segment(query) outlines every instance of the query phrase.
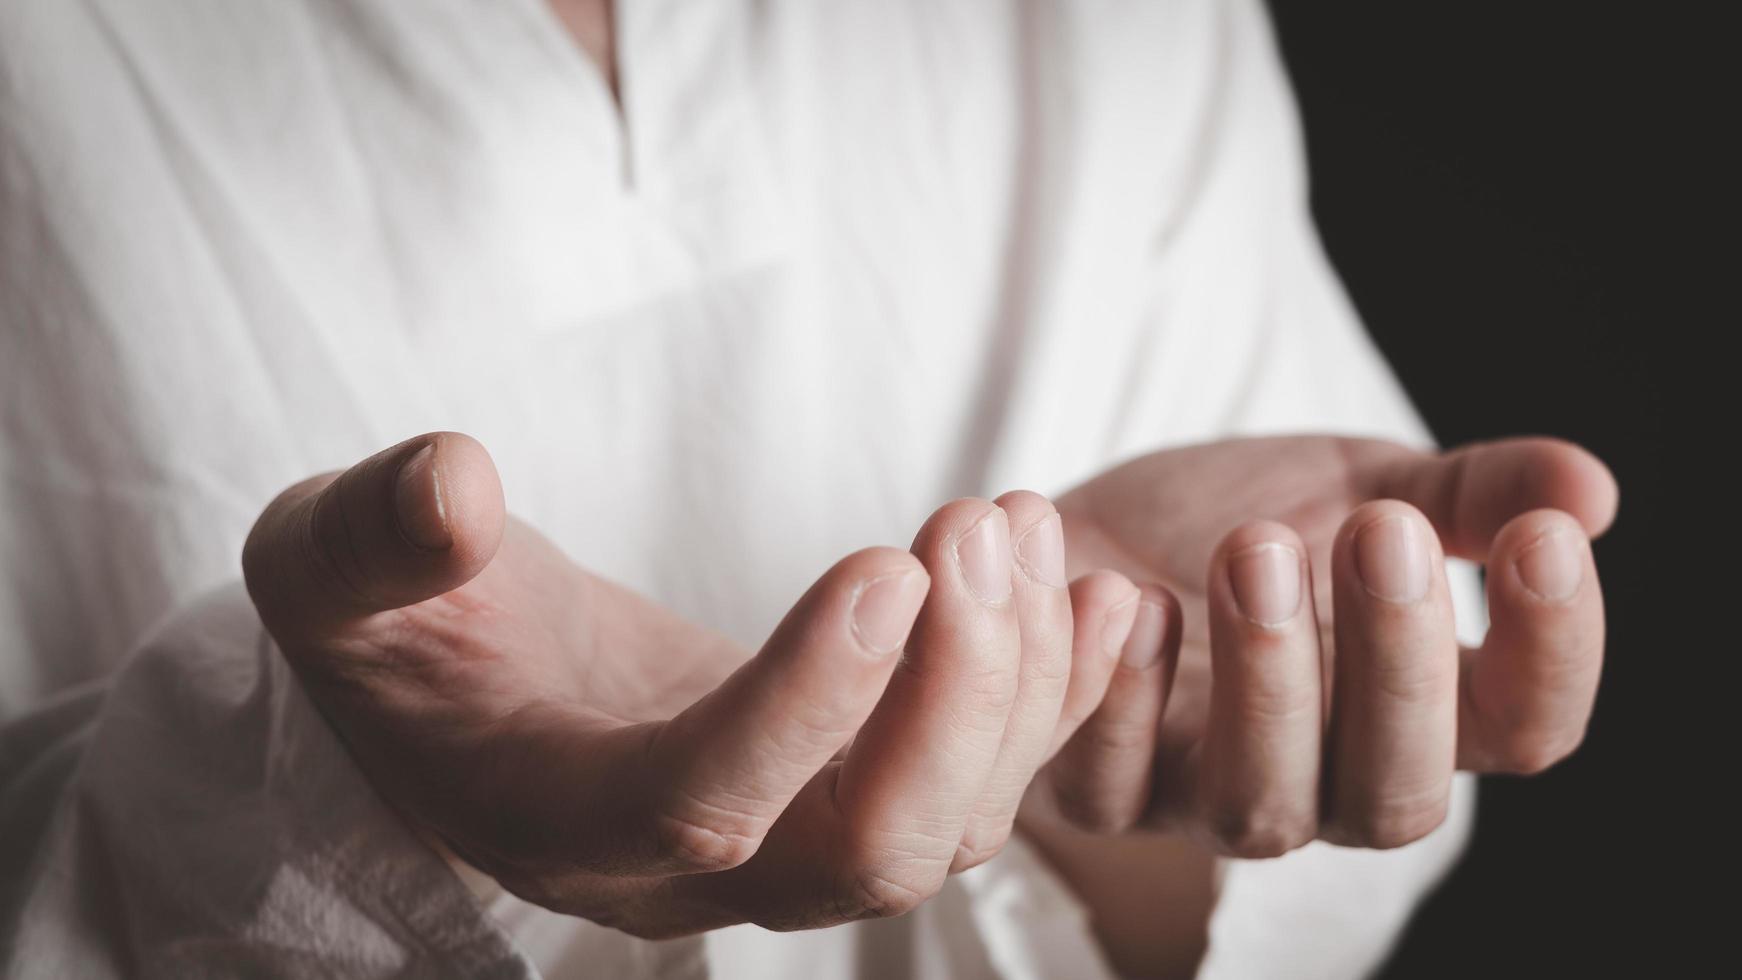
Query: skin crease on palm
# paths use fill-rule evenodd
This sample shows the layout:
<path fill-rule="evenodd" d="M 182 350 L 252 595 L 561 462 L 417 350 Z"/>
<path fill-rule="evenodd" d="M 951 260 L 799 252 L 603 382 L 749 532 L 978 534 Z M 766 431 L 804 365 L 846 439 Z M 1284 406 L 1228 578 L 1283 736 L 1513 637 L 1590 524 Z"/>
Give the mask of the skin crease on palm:
<path fill-rule="evenodd" d="M 1017 823 L 1085 902 L 1115 966 L 1144 975 L 1189 974 L 1202 947 L 1214 854 L 1268 856 L 1321 837 L 1356 846 L 1396 846 L 1427 833 L 1442 819 L 1451 770 L 1536 772 L 1570 752 L 1585 730 L 1602 658 L 1602 603 L 1587 542 L 1614 518 L 1616 486 L 1598 461 L 1568 444 L 1526 439 L 1434 457 L 1385 443 L 1311 436 L 1224 442 L 1149 454 L 1048 503 L 1033 493 L 947 504 L 921 529 L 911 552 L 873 548 L 844 559 L 801 599 L 758 656 L 584 570 L 504 509 L 493 468 L 477 443 L 451 434 L 408 440 L 350 470 L 291 488 L 261 516 L 244 555 L 249 589 L 280 646 L 375 785 L 415 831 L 536 903 L 652 937 L 746 921 L 796 929 L 909 910 L 937 889 L 946 875 L 990 858 Z M 1458 652 L 1439 558 L 1440 552 L 1489 562 L 1490 646 Z M 618 93 L 609 0 L 550 0 L 557 18 Z M 1298 555 L 1297 607 L 1284 625 L 1244 613 L 1232 584 Z M 1364 555 L 1415 558 L 1410 602 L 1389 601 L 1363 583 Z M 966 575 L 962 550 L 1008 568 L 1009 596 L 981 603 Z M 1362 550 L 1368 526 L 1403 531 L 1411 546 Z M 872 606 L 884 632 L 871 643 L 855 616 Z M 1525 568 L 1563 588 L 1546 598 L 1525 582 Z"/>

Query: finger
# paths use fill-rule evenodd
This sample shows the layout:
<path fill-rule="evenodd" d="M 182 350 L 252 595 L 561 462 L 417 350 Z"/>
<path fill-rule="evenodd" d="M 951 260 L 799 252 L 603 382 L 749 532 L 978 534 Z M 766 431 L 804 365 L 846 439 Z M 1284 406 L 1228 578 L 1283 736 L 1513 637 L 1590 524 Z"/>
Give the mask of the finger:
<path fill-rule="evenodd" d="M 1397 847 L 1424 836 L 1444 820 L 1456 750 L 1458 651 L 1443 558 L 1436 534 L 1417 510 L 1400 501 L 1377 501 L 1358 507 L 1341 529 L 1333 549 L 1336 654 L 1325 838 L 1354 846 Z"/>
<path fill-rule="evenodd" d="M 790 611 L 759 654 L 703 699 L 657 729 L 637 770 L 645 793 L 624 811 L 627 829 L 647 828 L 641 874 L 719 870 L 739 864 L 749 857 L 797 792 L 843 747 L 866 720 L 884 690 L 928 590 L 929 578 L 917 559 L 898 549 L 877 547 L 847 557 L 823 576 Z"/>
<path fill-rule="evenodd" d="M 1599 536 L 1613 523 L 1618 503 L 1618 489 L 1612 474 L 1593 454 L 1571 443 L 1550 438 L 1516 438 L 1466 446 L 1442 454 L 1384 452 L 1367 471 L 1364 489 L 1369 497 L 1402 499 L 1421 510 L 1439 533 L 1446 550 L 1455 556 L 1483 561 L 1497 533 L 1516 516 L 1534 509 L 1555 508 L 1571 514 L 1589 536 Z M 1362 446 L 1378 444 L 1356 444 L 1359 459 Z"/>
<path fill-rule="evenodd" d="M 1056 809 L 1065 820 L 1082 829 L 1108 833 L 1126 830 L 1142 816 L 1150 800 L 1158 731 L 1177 661 L 1182 624 L 1179 603 L 1166 589 L 1148 584 L 1141 591 L 1102 702 L 1062 748 L 1049 771 Z"/>
<path fill-rule="evenodd" d="M 1046 753 L 1047 758 L 1053 758 L 1100 705 L 1120 663 L 1123 651 L 1136 619 L 1141 591 L 1124 576 L 1109 570 L 1099 570 L 1079 577 L 1070 586 L 1073 627 L 1071 674 L 1059 718 Z"/>
<path fill-rule="evenodd" d="M 267 627 L 291 650 L 300 638 L 319 636 L 368 615 L 409 605 L 454 590 L 478 574 L 496 553 L 505 521 L 500 482 L 488 454 L 479 442 L 459 433 L 439 432 L 410 439 L 358 463 L 339 475 L 313 478 L 288 489 L 268 506 L 250 532 L 242 554 L 246 585 Z"/>
<path fill-rule="evenodd" d="M 1307 843 L 1317 834 L 1323 707 L 1321 652 L 1310 570 L 1303 543 L 1292 528 L 1262 520 L 1231 531 L 1214 554 L 1208 579 L 1212 672 L 1210 717 L 1195 775 L 1195 803 L 1202 828 L 1221 851 L 1241 857 L 1274 857 Z"/>
<path fill-rule="evenodd" d="M 525 706 L 490 732 L 497 754 L 472 768 L 485 774 L 470 795 L 495 807 L 480 807 L 483 822 L 442 828 L 466 857 L 504 880 L 527 868 L 525 887 L 538 887 L 552 865 L 591 875 L 650 877 L 720 871 L 748 861 L 792 799 L 852 736 L 879 699 L 925 596 L 928 577 L 910 553 L 881 547 L 856 553 L 833 566 L 792 608 L 759 653 L 703 698 L 668 722 L 631 725 L 557 701 Z M 546 905 L 563 896 L 540 895 Z"/>
<path fill-rule="evenodd" d="M 999 750 L 984 792 L 971 810 L 951 872 L 957 872 L 982 863 L 998 852 L 1009 837 L 1018 805 L 1050 747 L 1071 675 L 1072 609 L 1065 573 L 1064 540 L 1060 518 L 1047 498 L 1031 492 L 1016 490 L 994 501 L 1005 513 L 1011 529 L 1014 555 L 1012 590 L 1021 649 L 1016 692 Z"/>
<path fill-rule="evenodd" d="M 1602 667 L 1605 628 L 1602 596 L 1589 543 L 1578 520 L 1562 512 L 1544 510 L 1523 514 L 1506 525 L 1496 537 L 1488 565 L 1487 588 L 1490 628 L 1481 650 L 1466 654 L 1459 715 L 1459 767 L 1487 772 L 1537 773 L 1568 755 L 1582 739 L 1591 712 Z"/>
<path fill-rule="evenodd" d="M 985 791 L 1017 692 L 1021 644 L 1012 591 L 1012 552 L 1006 515 L 997 506 L 982 500 L 960 500 L 944 506 L 923 526 L 912 548 L 932 576 L 932 586 L 903 657 L 881 701 L 850 747 L 839 775 L 836 798 L 848 830 L 840 866 L 854 876 L 866 907 L 877 908 L 936 892 L 955 857 L 973 807 Z"/>

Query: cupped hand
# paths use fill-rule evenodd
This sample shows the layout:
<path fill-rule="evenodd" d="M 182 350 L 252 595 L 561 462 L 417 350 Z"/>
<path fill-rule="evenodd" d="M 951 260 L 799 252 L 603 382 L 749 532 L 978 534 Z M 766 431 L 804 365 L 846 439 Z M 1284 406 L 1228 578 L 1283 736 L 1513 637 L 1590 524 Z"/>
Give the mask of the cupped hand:
<path fill-rule="evenodd" d="M 582 569 L 524 524 L 506 516 L 497 474 L 482 446 L 465 436 L 439 432 L 388 449 L 336 477 L 319 477 L 286 490 L 260 517 L 243 552 L 246 582 L 266 627 L 376 789 L 433 845 L 450 850 L 528 900 L 644 936 L 668 936 L 746 921 L 793 929 L 903 912 L 936 892 L 948 874 L 983 862 L 1003 845 L 1028 782 L 1104 690 L 1138 609 L 1138 589 L 1115 572 L 1091 573 L 1067 587 L 1061 523 L 1050 502 L 1029 492 L 946 504 L 920 529 L 911 552 L 873 547 L 840 560 L 798 601 L 756 655 Z"/>
<path fill-rule="evenodd" d="M 1156 453 L 1116 468 L 1059 498 L 1073 562 L 1115 568 L 1148 585 L 1127 652 L 1103 699 L 1036 781 L 1023 819 L 1113 832 L 1135 826 L 1185 831 L 1220 853 L 1253 858 L 1281 854 L 1316 838 L 1365 847 L 1396 847 L 1422 837 L 1444 821 L 1453 771 L 1536 773 L 1567 756 L 1581 741 L 1592 708 L 1604 651 L 1603 601 L 1588 541 L 1610 525 L 1618 502 L 1615 482 L 1600 462 L 1576 446 L 1548 439 L 1516 439 L 1427 454 L 1382 441 L 1302 436 L 1227 441 Z M 1447 554 L 1485 563 L 1489 630 L 1480 648 L 1459 649 L 1443 559 Z"/>

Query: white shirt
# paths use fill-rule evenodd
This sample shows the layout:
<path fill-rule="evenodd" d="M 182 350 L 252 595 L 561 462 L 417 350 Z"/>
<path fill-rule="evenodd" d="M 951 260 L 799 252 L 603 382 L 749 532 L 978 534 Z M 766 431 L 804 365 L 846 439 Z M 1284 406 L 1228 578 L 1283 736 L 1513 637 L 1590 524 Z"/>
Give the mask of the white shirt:
<path fill-rule="evenodd" d="M 903 542 L 939 502 L 1022 486 L 1057 492 L 1136 452 L 1245 432 L 1328 430 L 1426 442 L 1425 432 L 1363 333 L 1325 261 L 1308 218 L 1300 137 L 1280 64 L 1257 1 L 1047 4 L 618 0 L 620 108 L 541 0 L 21 1 L 0 6 L 0 720 L 0 954 L 28 976 L 314 974 L 712 976 L 1093 976 L 1104 970 L 1075 901 L 1021 844 L 904 919 L 782 936 L 747 927 L 652 944 L 473 889 L 399 829 L 307 704 L 234 584 L 245 530 L 278 489 L 424 430 L 464 429 L 490 447 L 514 510 L 587 566 L 747 644 L 756 644 L 815 575 L 851 549 Z M 1227 863 L 1203 976 L 1346 976 L 1370 969 L 1467 835 L 1472 794 L 1461 776 L 1448 824 L 1416 845 L 1383 854 L 1314 845 L 1276 861 Z M 1478 611 L 1468 574 L 1457 580 L 1463 613 Z"/>

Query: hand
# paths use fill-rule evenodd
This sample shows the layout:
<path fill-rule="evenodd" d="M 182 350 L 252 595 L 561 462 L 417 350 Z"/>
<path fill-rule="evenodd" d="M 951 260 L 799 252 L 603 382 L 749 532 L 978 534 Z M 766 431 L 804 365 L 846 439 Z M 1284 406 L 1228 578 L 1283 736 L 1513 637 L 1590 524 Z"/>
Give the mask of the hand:
<path fill-rule="evenodd" d="M 244 550 L 245 578 L 262 620 L 375 787 L 426 840 L 452 851 L 528 900 L 644 936 L 668 936 L 744 921 L 795 929 L 905 911 L 937 891 L 947 874 L 981 863 L 1003 844 L 1032 773 L 1070 733 L 1059 729 L 1069 687 L 1077 719 L 1094 709 L 1081 692 L 1104 688 L 1113 663 L 1100 649 L 1125 642 L 1138 590 L 1116 573 L 1089 574 L 1067 591 L 1061 523 L 1047 500 L 1029 492 L 946 504 L 921 529 L 911 552 L 876 547 L 842 559 L 801 598 L 755 656 L 580 568 L 522 523 L 505 517 L 499 481 L 481 445 L 453 433 L 416 438 L 332 476 L 287 489 L 260 517 Z"/>
<path fill-rule="evenodd" d="M 1418 839 L 1443 822 L 1453 771 L 1539 773 L 1574 750 L 1586 729 L 1600 672 L 1604 631 L 1602 597 L 1587 540 L 1612 523 L 1618 495 L 1610 473 L 1586 451 L 1554 440 L 1520 438 L 1431 455 L 1378 441 L 1315 436 L 1228 441 L 1156 453 L 1109 471 L 1059 499 L 1073 560 L 1155 580 L 1131 637 L 1162 637 L 1160 645 L 1135 643 L 1098 708 L 1038 779 L 1023 819 L 1111 831 L 1136 825 L 1185 831 L 1220 853 L 1253 858 L 1281 854 L 1316 838 L 1353 846 L 1394 847 Z M 1486 562 L 1490 631 L 1479 650 L 1458 647 L 1442 558 L 1445 554 Z"/>

